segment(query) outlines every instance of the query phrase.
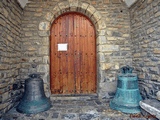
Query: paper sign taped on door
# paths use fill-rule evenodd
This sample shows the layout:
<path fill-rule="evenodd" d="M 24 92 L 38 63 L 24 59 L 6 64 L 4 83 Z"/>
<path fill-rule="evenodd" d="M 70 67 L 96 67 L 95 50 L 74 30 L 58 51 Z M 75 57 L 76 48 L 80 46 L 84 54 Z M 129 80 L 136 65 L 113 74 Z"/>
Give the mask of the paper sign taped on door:
<path fill-rule="evenodd" d="M 68 43 L 62 43 L 58 44 L 58 51 L 67 51 L 68 47 Z"/>

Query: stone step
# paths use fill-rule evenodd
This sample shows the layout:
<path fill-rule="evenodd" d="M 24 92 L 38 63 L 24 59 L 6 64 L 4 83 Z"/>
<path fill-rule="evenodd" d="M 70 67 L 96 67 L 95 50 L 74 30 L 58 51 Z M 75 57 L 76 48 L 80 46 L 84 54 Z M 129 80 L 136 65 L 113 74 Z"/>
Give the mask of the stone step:
<path fill-rule="evenodd" d="M 51 101 L 54 100 L 87 100 L 98 99 L 98 96 L 95 94 L 91 95 L 76 95 L 78 96 L 64 95 L 65 96 L 61 95 L 51 95 L 50 99 Z"/>

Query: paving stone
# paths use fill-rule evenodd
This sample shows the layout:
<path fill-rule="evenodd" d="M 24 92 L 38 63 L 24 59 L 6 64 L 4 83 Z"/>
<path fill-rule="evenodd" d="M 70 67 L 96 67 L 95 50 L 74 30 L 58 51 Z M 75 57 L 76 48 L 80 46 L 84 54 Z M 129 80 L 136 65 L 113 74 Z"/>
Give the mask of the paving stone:
<path fill-rule="evenodd" d="M 68 113 L 70 114 L 63 114 L 61 115 L 61 119 L 68 120 L 76 120 L 77 118 L 76 114 Z"/>
<path fill-rule="evenodd" d="M 77 107 L 78 108 L 70 108 L 68 109 L 68 113 L 81 113 L 83 111 L 81 109 Z"/>
<path fill-rule="evenodd" d="M 79 116 L 80 120 L 90 120 L 95 117 L 94 116 L 93 114 L 80 114 Z"/>
<path fill-rule="evenodd" d="M 57 112 L 58 113 L 53 113 L 52 116 L 53 119 L 57 119 L 59 117 L 59 113 Z"/>
<path fill-rule="evenodd" d="M 50 115 L 49 114 L 48 112 L 44 112 L 40 115 L 46 118 Z"/>
<path fill-rule="evenodd" d="M 98 105 L 102 105 L 102 102 L 98 100 L 93 101 Z"/>

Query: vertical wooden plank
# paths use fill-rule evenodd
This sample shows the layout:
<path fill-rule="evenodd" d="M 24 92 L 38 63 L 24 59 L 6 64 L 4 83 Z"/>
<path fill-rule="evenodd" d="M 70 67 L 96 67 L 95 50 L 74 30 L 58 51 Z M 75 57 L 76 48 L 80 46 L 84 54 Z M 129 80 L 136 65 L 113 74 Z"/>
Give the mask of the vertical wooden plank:
<path fill-rule="evenodd" d="M 68 87 L 69 89 L 68 78 L 69 80 L 68 75 L 69 77 L 68 72 L 68 63 L 69 65 L 68 56 L 68 49 L 65 53 L 66 61 L 66 72 L 65 70 L 66 78 L 66 83 L 65 81 L 66 89 L 66 94 L 70 93 L 69 92 Z M 65 43 L 68 43 L 68 30 L 69 32 L 68 28 L 69 24 L 68 23 L 69 19 L 68 21 L 68 17 L 66 14 L 64 21 L 65 19 L 65 23 L 63 29 L 64 29 L 64 33 L 63 34 Z"/>
<path fill-rule="evenodd" d="M 81 92 L 82 94 L 86 93 L 87 84 L 86 79 L 87 79 L 86 70 L 86 44 L 85 33 L 86 31 L 84 17 L 82 16 L 80 16 L 81 23 L 80 32 L 81 30 L 80 35 L 83 46 L 82 44 L 82 50 L 83 56 L 82 57 L 82 61 L 83 71 L 82 69 L 83 78 L 81 82 Z"/>
<path fill-rule="evenodd" d="M 75 68 L 74 66 L 75 70 L 75 88 L 76 88 L 75 92 L 77 95 L 80 91 L 79 80 L 80 79 L 79 76 L 79 41 L 77 37 L 74 37 L 74 47 L 75 45 L 74 52 L 75 50 L 74 54 L 74 58 Z M 76 14 L 75 13 L 73 17 L 74 17 L 73 21 L 74 20 L 73 24 L 74 26 L 74 35 L 77 35 L 77 30 L 76 26 L 77 26 L 79 20 Z"/>
<path fill-rule="evenodd" d="M 60 54 L 61 52 L 61 63 L 60 61 L 61 65 L 60 64 L 62 73 L 61 74 L 62 78 L 60 79 L 62 86 L 61 84 L 63 91 L 62 89 L 63 92 L 61 93 L 66 94 L 67 93 L 67 89 L 66 80 L 67 82 L 66 75 L 66 56 L 65 55 L 66 51 L 59 51 Z M 65 38 L 64 40 L 63 34 L 65 33 L 64 30 L 65 30 L 64 27 L 66 23 L 66 19 L 65 21 L 66 16 L 62 16 L 60 27 L 61 28 L 60 37 L 61 38 L 60 42 L 61 44 L 65 43 Z"/>
<path fill-rule="evenodd" d="M 79 44 L 80 58 L 80 64 L 79 62 L 80 66 L 80 74 L 79 79 L 80 77 L 79 84 L 80 94 L 84 93 L 83 92 L 83 87 L 84 73 L 84 48 L 83 50 L 84 44 L 84 40 L 82 36 L 82 34 L 83 34 L 81 29 L 83 28 L 81 27 L 83 23 L 82 22 L 82 16 L 81 15 L 77 15 L 78 20 L 79 19 L 78 23 L 79 25 L 77 29 L 78 31 L 78 35 L 77 36 L 80 44 Z"/>
<path fill-rule="evenodd" d="M 68 59 L 69 63 L 68 68 L 69 73 L 68 84 L 68 90 L 70 94 L 74 94 L 75 89 L 74 76 L 74 55 L 73 57 L 74 51 L 74 47 L 73 40 L 74 42 L 73 33 L 73 17 L 70 13 L 68 16 L 68 25 L 67 23 L 68 27 L 68 35 L 67 33 L 68 39 L 68 48 L 69 46 L 68 53 L 69 51 L 68 55 L 69 53 Z"/>
<path fill-rule="evenodd" d="M 92 46 L 91 47 L 90 41 L 90 37 L 89 39 L 88 34 L 90 31 L 89 27 L 88 26 L 89 22 L 85 17 L 86 29 L 88 29 L 85 35 L 86 36 L 87 44 L 87 50 L 86 48 L 87 57 L 86 55 L 87 59 L 86 57 L 87 61 L 86 60 L 87 64 L 87 69 L 86 67 L 87 71 L 87 81 L 86 79 L 87 83 L 87 91 L 85 92 L 90 93 L 90 84 L 92 81 L 91 82 L 90 70 L 89 65 L 93 63 L 93 60 L 92 62 L 88 60 L 90 60 L 90 50 Z"/>
<path fill-rule="evenodd" d="M 95 75 L 96 69 L 94 66 L 96 65 L 92 64 L 97 62 L 95 60 L 96 55 L 95 57 L 96 52 L 95 48 L 94 31 L 92 24 L 89 23 L 88 26 L 89 30 L 90 30 L 88 34 L 89 43 L 90 45 L 90 49 L 88 50 L 89 56 L 89 61 L 94 61 L 92 62 L 94 63 L 89 63 L 89 69 L 90 69 L 89 73 L 90 79 L 89 77 L 90 80 L 88 90 L 89 88 L 89 93 L 94 93 L 95 89 L 95 85 L 96 79 Z"/>

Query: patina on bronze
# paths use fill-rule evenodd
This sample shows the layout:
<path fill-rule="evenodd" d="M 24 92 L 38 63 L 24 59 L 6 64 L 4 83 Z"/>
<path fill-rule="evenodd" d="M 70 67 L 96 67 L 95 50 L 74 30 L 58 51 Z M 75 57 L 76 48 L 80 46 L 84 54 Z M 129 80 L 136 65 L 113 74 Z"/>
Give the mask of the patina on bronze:
<path fill-rule="evenodd" d="M 110 107 L 113 109 L 121 111 L 125 113 L 139 113 L 140 111 L 139 101 L 142 100 L 139 90 L 138 86 L 137 75 L 133 73 L 132 72 L 133 68 L 129 67 L 130 66 L 126 66 L 121 68 L 121 72 L 122 73 L 118 74 L 118 79 L 117 90 L 115 95 L 113 99 L 110 103 Z"/>
<path fill-rule="evenodd" d="M 23 113 L 28 114 L 32 114 L 37 113 L 48 110 L 49 108 L 50 110 L 51 104 L 50 99 L 45 96 L 43 84 L 43 80 L 41 79 L 39 74 L 32 74 L 31 73 L 30 78 L 29 78 L 25 80 L 25 89 L 24 94 L 20 102 L 17 107 L 17 111 Z"/>

